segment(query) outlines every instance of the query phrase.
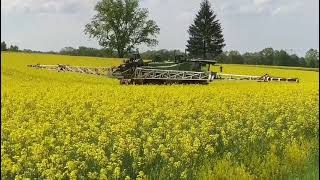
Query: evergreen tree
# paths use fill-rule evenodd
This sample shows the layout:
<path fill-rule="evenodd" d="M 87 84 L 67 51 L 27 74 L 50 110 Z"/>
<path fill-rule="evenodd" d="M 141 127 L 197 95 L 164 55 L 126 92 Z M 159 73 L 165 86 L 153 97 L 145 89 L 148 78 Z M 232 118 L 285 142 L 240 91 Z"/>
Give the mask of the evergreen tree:
<path fill-rule="evenodd" d="M 222 50 L 225 45 L 221 26 L 214 13 L 208 0 L 204 0 L 201 4 L 201 8 L 196 17 L 193 23 L 189 28 L 188 32 L 191 38 L 188 40 L 187 50 L 190 54 L 190 56 L 198 58 L 202 57 L 204 59 L 211 57 L 215 58 L 216 57 L 223 52 Z"/>

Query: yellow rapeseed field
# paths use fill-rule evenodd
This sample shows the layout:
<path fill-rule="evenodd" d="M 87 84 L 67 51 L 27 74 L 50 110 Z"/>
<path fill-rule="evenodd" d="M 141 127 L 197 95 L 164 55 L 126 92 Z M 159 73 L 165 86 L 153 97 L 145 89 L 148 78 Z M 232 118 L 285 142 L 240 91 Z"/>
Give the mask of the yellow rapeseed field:
<path fill-rule="evenodd" d="M 121 60 L 111 59 L 15 53 L 1 53 L 1 179 L 124 179 L 296 179 L 318 179 L 319 175 L 318 153 L 319 127 L 319 73 L 312 71 L 236 65 L 224 65 L 224 72 L 229 73 L 255 75 L 269 75 L 300 78 L 301 83 L 215 82 L 207 86 L 200 85 L 144 86 L 120 86 L 118 80 L 95 76 L 33 69 L 27 67 L 28 64 L 65 64 L 87 66 L 114 66 L 120 64 Z M 211 70 L 218 70 L 218 66 Z"/>

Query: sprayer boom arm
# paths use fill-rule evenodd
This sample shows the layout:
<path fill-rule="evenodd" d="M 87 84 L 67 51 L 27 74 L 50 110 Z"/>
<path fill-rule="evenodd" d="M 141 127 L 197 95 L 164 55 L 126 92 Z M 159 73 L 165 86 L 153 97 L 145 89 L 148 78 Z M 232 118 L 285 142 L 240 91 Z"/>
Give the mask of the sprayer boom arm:
<path fill-rule="evenodd" d="M 38 69 L 44 69 L 57 71 L 62 72 L 60 71 L 67 72 L 73 72 L 85 74 L 100 75 L 105 76 L 109 73 L 111 69 L 110 68 L 102 67 L 91 67 L 79 66 L 61 65 L 42 65 L 36 64 L 38 65 L 28 65 L 28 67 L 30 67 Z"/>
<path fill-rule="evenodd" d="M 245 80 L 250 81 L 267 82 L 294 82 L 299 83 L 299 79 L 297 78 L 290 78 L 276 77 L 270 76 L 267 74 L 263 76 L 259 76 L 243 75 L 229 74 L 217 73 L 217 75 L 215 79 L 226 80 Z"/>
<path fill-rule="evenodd" d="M 73 72 L 78 73 L 105 76 L 115 78 L 122 80 L 142 82 L 146 81 L 151 82 L 172 82 L 176 83 L 179 82 L 183 83 L 184 82 L 206 84 L 213 81 L 218 80 L 229 80 L 265 82 L 292 82 L 299 83 L 299 78 L 290 78 L 274 77 L 267 74 L 263 76 L 240 75 L 234 74 L 212 73 L 189 71 L 172 70 L 154 69 L 136 67 L 132 67 L 124 69 L 119 68 L 95 67 L 74 66 L 66 65 L 42 65 L 39 64 L 35 65 L 27 65 L 30 67 L 38 69 L 42 69 L 53 70 L 61 72 Z M 117 74 L 117 72 L 120 71 L 120 74 Z M 127 70 L 129 72 L 126 74 Z"/>

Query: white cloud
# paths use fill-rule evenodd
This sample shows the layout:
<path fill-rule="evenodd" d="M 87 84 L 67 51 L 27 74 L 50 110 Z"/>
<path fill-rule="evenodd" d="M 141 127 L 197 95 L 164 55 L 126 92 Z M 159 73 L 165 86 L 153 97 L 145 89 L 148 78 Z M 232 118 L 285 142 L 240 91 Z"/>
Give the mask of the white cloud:
<path fill-rule="evenodd" d="M 1 0 L 1 10 L 5 12 L 6 13 L 75 13 L 79 12 L 79 13 L 84 10 L 92 9 L 92 8 L 97 1 L 98 0 Z"/>
<path fill-rule="evenodd" d="M 221 5 L 220 9 L 225 13 L 223 14 L 234 15 L 284 15 L 286 14 L 295 12 L 297 9 L 302 7 L 302 5 L 301 1 L 297 0 L 244 0 L 239 0 L 230 2 L 232 1 L 225 2 Z"/>
<path fill-rule="evenodd" d="M 258 14 L 262 13 L 264 9 L 260 7 L 258 7 L 251 5 L 243 5 L 239 7 L 238 12 L 238 13 L 243 14 Z"/>
<path fill-rule="evenodd" d="M 282 11 L 283 13 L 283 8 L 279 7 L 277 8 L 276 9 L 272 11 L 272 15 L 274 16 L 280 14 Z"/>
<path fill-rule="evenodd" d="M 296 11 L 302 6 L 301 2 L 297 1 L 295 2 L 293 2 L 289 4 L 285 4 L 278 7 L 274 9 L 271 13 L 273 16 L 280 15 L 286 15 L 294 12 L 298 12 Z"/>
<path fill-rule="evenodd" d="M 241 14 L 268 14 L 271 10 L 273 8 L 272 6 L 274 5 L 273 0 L 252 0 L 248 1 L 243 1 L 239 7 L 238 9 L 238 13 Z"/>
<path fill-rule="evenodd" d="M 253 3 L 254 5 L 258 6 L 262 6 L 268 4 L 272 2 L 272 0 L 254 0 Z"/>

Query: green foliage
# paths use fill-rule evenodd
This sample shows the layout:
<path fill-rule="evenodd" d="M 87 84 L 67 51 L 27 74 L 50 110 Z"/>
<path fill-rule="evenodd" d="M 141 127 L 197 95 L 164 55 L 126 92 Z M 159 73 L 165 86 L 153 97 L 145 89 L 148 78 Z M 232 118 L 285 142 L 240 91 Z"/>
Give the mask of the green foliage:
<path fill-rule="evenodd" d="M 227 56 L 226 63 L 233 64 L 243 64 L 244 61 L 242 56 L 241 55 L 238 51 L 229 51 L 228 53 L 227 51 Z"/>
<path fill-rule="evenodd" d="M 151 60 L 155 62 L 158 62 L 171 61 L 171 62 L 175 61 L 175 56 L 183 55 L 184 53 L 179 50 L 170 50 L 160 49 L 162 50 L 154 51 L 147 51 L 142 53 L 141 55 L 143 59 L 147 60 Z"/>
<path fill-rule="evenodd" d="M 9 49 L 8 48 L 9 51 L 18 52 L 19 50 L 18 46 L 14 45 L 11 45 Z"/>
<path fill-rule="evenodd" d="M 2 42 L 1 43 L 1 51 L 7 51 L 18 52 L 19 51 L 19 47 L 16 45 L 10 45 L 9 49 L 8 47 L 7 49 L 7 45 L 4 41 Z"/>
<path fill-rule="evenodd" d="M 289 54 L 285 51 L 283 50 L 277 51 L 279 50 L 274 50 L 271 48 L 266 48 L 258 52 L 254 52 L 252 53 L 247 52 L 242 55 L 237 51 L 231 50 L 233 51 L 224 52 L 217 57 L 216 58 L 217 61 L 221 63 L 232 64 L 239 64 L 262 65 L 284 66 L 303 67 L 317 67 L 319 66 L 314 66 L 318 61 L 316 59 L 317 55 L 316 54 L 317 51 L 310 51 L 309 49 L 310 54 L 305 58 L 301 58 L 296 55 L 297 54 Z"/>
<path fill-rule="evenodd" d="M 7 46 L 4 40 L 2 43 L 1 41 L 1 51 L 6 51 L 7 50 Z"/>
<path fill-rule="evenodd" d="M 162 59 L 160 55 L 155 55 L 153 59 L 151 60 L 154 62 L 164 62 L 165 60 L 163 57 Z"/>
<path fill-rule="evenodd" d="M 317 68 L 319 68 L 319 54 L 318 50 L 314 49 L 310 49 L 306 54 L 305 56 L 305 60 L 308 67 Z"/>
<path fill-rule="evenodd" d="M 273 60 L 275 56 L 275 52 L 274 52 L 273 48 L 267 48 L 263 49 L 263 50 L 259 52 L 259 54 L 261 58 L 260 62 L 259 63 L 259 64 L 264 65 L 271 65 L 273 64 Z"/>
<path fill-rule="evenodd" d="M 204 0 L 201 4 L 201 8 L 196 17 L 193 24 L 189 27 L 188 32 L 190 36 L 187 46 L 187 50 L 192 57 L 199 58 L 207 59 L 208 57 L 213 58 L 217 56 L 222 53 L 222 50 L 225 45 L 221 26 L 214 13 L 208 0 Z"/>
<path fill-rule="evenodd" d="M 139 0 L 103 0 L 99 1 L 95 7 L 97 14 L 93 17 L 91 22 L 86 25 L 85 32 L 87 34 L 91 37 L 97 39 L 100 45 L 106 48 L 113 50 L 117 50 L 118 54 L 118 57 L 122 58 L 128 50 L 129 52 L 136 46 L 144 43 L 150 46 L 156 45 L 159 42 L 155 39 L 160 30 L 159 28 L 153 20 L 147 20 L 148 16 L 148 12 L 147 9 L 139 8 Z"/>
<path fill-rule="evenodd" d="M 242 56 L 244 59 L 244 64 L 258 65 L 263 64 L 261 60 L 262 60 L 261 56 L 262 55 L 258 52 L 251 53 L 247 52 L 242 55 Z"/>
<path fill-rule="evenodd" d="M 111 57 L 109 58 L 117 57 L 117 53 L 114 51 L 107 49 L 102 49 L 90 48 L 81 46 L 77 49 L 70 47 L 66 47 L 62 49 L 59 53 L 64 55 L 81 56 L 99 57 Z"/>
<path fill-rule="evenodd" d="M 275 56 L 274 60 L 274 64 L 279 66 L 283 66 L 291 64 L 290 63 L 290 57 L 286 51 L 282 50 L 278 51 L 277 50 Z"/>
<path fill-rule="evenodd" d="M 238 51 L 233 50 L 222 53 L 216 57 L 209 55 L 208 56 L 209 59 L 216 59 L 219 63 L 230 64 L 238 64 L 261 65 L 285 66 L 300 67 L 304 67 L 319 68 L 318 63 L 319 65 L 318 51 L 314 49 L 310 49 L 306 54 L 306 57 L 299 57 L 295 54 L 289 54 L 283 50 L 275 50 L 271 48 L 266 48 L 260 51 L 251 53 L 247 52 L 241 55 Z M 72 47 L 65 47 L 59 52 L 46 52 L 34 51 L 26 49 L 22 50 L 22 52 L 31 53 L 36 53 L 59 54 L 77 56 L 104 57 L 112 58 L 117 57 L 117 52 L 113 50 L 107 49 L 100 49 L 85 47 L 74 48 Z M 184 62 L 185 59 L 184 52 L 177 50 L 170 50 L 162 49 L 157 51 L 148 51 L 141 53 L 141 57 L 145 60 L 150 60 L 154 62 L 162 62 L 166 61 L 177 62 Z M 125 53 L 124 57 L 128 58 L 130 57 L 130 53 Z M 308 69 L 311 70 L 318 71 L 318 69 Z M 189 56 L 188 58 L 193 58 Z"/>

